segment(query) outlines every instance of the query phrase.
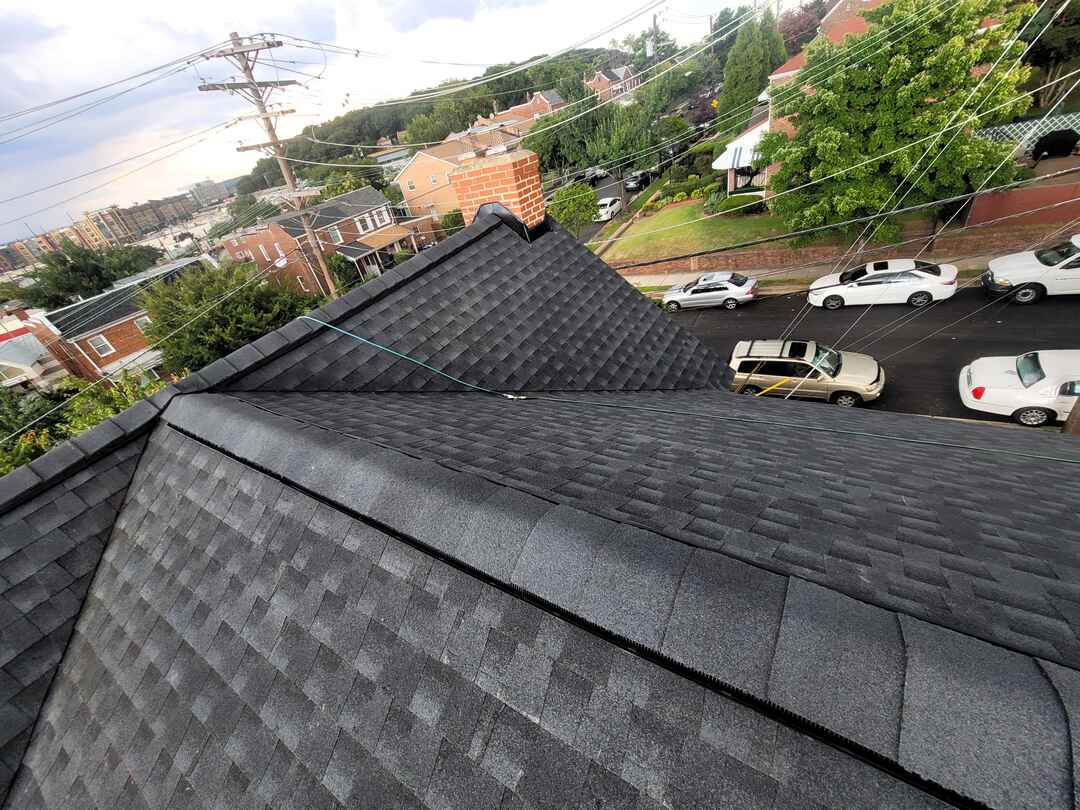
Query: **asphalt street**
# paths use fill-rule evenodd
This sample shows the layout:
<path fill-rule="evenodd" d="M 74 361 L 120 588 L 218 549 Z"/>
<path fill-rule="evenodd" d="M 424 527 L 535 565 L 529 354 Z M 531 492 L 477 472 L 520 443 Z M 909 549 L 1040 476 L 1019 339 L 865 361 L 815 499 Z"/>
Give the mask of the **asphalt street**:
<path fill-rule="evenodd" d="M 598 199 L 602 199 L 608 197 L 618 197 L 622 198 L 625 205 L 627 198 L 623 193 L 622 180 L 609 176 L 595 186 Z M 593 238 L 606 223 L 592 223 L 582 231 L 579 237 L 579 241 L 583 242 L 587 242 Z"/>
<path fill-rule="evenodd" d="M 966 409 L 958 398 L 957 381 L 960 368 L 981 356 L 1015 355 L 1038 349 L 1080 349 L 1080 296 L 1054 296 L 1026 306 L 999 301 L 991 303 L 979 289 L 961 289 L 953 298 L 917 312 L 904 305 L 881 305 L 873 307 L 848 307 L 835 312 L 814 308 L 793 333 L 795 337 L 822 341 L 837 348 L 858 350 L 881 360 L 887 373 L 886 393 L 869 407 L 916 414 L 1005 421 L 1009 419 Z M 807 300 L 805 294 L 790 294 L 758 300 L 732 311 L 716 308 L 677 312 L 671 317 L 723 356 L 728 358 L 737 340 L 777 338 Z M 843 332 L 865 311 L 865 315 L 842 342 L 837 342 Z M 889 324 L 902 316 L 908 316 L 894 332 Z M 939 333 L 914 346 L 910 344 L 940 329 Z"/>

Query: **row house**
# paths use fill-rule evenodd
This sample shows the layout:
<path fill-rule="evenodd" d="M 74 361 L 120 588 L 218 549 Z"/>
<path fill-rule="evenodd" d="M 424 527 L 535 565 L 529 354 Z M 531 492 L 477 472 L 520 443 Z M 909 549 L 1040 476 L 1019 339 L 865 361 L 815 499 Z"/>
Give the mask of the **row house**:
<path fill-rule="evenodd" d="M 318 249 L 326 256 L 339 254 L 354 264 L 361 279 L 373 277 L 392 264 L 394 253 L 407 249 L 415 252 L 431 240 L 431 225 L 428 217 L 396 217 L 389 200 L 375 188 L 367 186 L 304 209 L 311 218 Z M 328 294 L 315 254 L 311 251 L 301 217 L 298 213 L 290 211 L 223 239 L 219 247 L 235 262 L 253 262 L 262 270 L 273 268 L 277 278 L 304 293 L 314 295 Z"/>
<path fill-rule="evenodd" d="M 55 389 L 60 382 L 67 378 L 68 372 L 33 333 L 26 323 L 30 314 L 22 308 L 0 315 L 0 387 L 25 391 L 34 390 L 47 392 Z"/>
<path fill-rule="evenodd" d="M 440 218 L 453 210 L 460 210 L 462 206 L 449 176 L 462 163 L 484 155 L 504 153 L 515 149 L 520 139 L 498 128 L 476 133 L 459 133 L 443 142 L 418 151 L 392 180 L 402 191 L 404 204 L 411 215 Z"/>
<path fill-rule="evenodd" d="M 478 132 L 488 128 L 497 127 L 519 137 L 525 136 L 537 120 L 566 106 L 566 102 L 556 90 L 550 89 L 531 94 L 526 101 L 500 112 L 493 99 L 493 114 L 489 116 L 478 116 L 469 132 Z"/>
<path fill-rule="evenodd" d="M 583 78 L 584 84 L 597 95 L 599 101 L 604 102 L 614 99 L 629 99 L 630 95 L 641 83 L 641 76 L 629 66 L 598 69 L 590 79 L 587 74 Z"/>
<path fill-rule="evenodd" d="M 189 257 L 160 265 L 118 282 L 110 289 L 96 296 L 47 312 L 32 312 L 24 324 L 69 373 L 91 381 L 116 373 L 123 369 L 156 377 L 155 370 L 161 363 L 161 351 L 151 348 L 144 333 L 151 320 L 140 304 L 140 292 L 152 283 L 169 282 L 187 269 L 205 263 L 215 264 L 212 258 L 205 256 Z"/>

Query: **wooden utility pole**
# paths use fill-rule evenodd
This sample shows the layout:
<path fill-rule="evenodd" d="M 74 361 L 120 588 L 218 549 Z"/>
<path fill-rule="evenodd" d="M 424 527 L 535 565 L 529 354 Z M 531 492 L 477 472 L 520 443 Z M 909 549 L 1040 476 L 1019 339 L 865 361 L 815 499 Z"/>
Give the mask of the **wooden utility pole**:
<path fill-rule="evenodd" d="M 317 240 L 310 215 L 303 210 L 305 195 L 297 186 L 295 176 L 286 158 L 273 121 L 274 117 L 285 112 L 268 113 L 263 90 L 279 88 L 299 84 L 294 80 L 270 81 L 256 81 L 253 71 L 258 52 L 262 50 L 281 46 L 283 42 L 274 40 L 252 41 L 246 46 L 235 31 L 230 34 L 232 46 L 207 56 L 224 58 L 239 67 L 245 78 L 245 82 L 210 83 L 200 85 L 199 89 L 205 91 L 221 90 L 238 92 L 253 103 L 268 137 L 268 143 L 258 145 L 276 158 L 283 177 L 292 195 L 292 203 L 299 213 L 310 250 L 313 254 L 331 297 L 335 299 L 338 295 L 337 286 Z M 311 259 L 306 250 L 302 251 L 310 265 Z M 240 147 L 244 150 L 252 147 Z"/>

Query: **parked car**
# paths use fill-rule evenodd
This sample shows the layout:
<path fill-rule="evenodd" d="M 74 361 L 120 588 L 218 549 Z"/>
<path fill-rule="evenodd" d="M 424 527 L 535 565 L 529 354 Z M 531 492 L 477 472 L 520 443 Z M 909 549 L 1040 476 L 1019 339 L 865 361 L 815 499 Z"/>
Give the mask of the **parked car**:
<path fill-rule="evenodd" d="M 652 181 L 652 174 L 647 170 L 638 170 L 627 175 L 624 181 L 624 189 L 629 192 L 635 192 L 643 189 Z"/>
<path fill-rule="evenodd" d="M 609 173 L 605 170 L 599 167 L 594 166 L 586 169 L 582 176 L 583 180 L 591 185 L 594 185 L 603 179 L 609 177 Z"/>
<path fill-rule="evenodd" d="M 956 293 L 958 272 L 954 265 L 928 262 L 917 259 L 893 259 L 873 262 L 821 277 L 811 284 L 808 299 L 811 305 L 833 310 L 849 305 L 894 304 L 906 303 L 914 307 L 926 306 L 934 301 L 948 299 Z"/>
<path fill-rule="evenodd" d="M 960 371 L 958 386 L 962 402 L 968 409 L 1009 416 L 1022 425 L 1041 426 L 1056 419 L 1065 420 L 1075 406 L 1080 393 L 1080 350 L 1039 350 L 1017 356 L 987 357 L 977 359 Z"/>
<path fill-rule="evenodd" d="M 1080 294 L 1080 233 L 1063 242 L 1048 248 L 1011 254 L 993 259 L 989 263 L 989 268 L 981 277 L 982 286 L 988 295 L 995 296 L 1008 294 L 1016 304 L 1033 304 L 1046 295 L 1071 294 Z"/>
<path fill-rule="evenodd" d="M 694 281 L 674 285 L 664 295 L 662 300 L 663 308 L 669 312 L 675 312 L 685 308 L 696 308 L 721 306 L 731 311 L 741 304 L 754 300 L 757 294 L 757 279 L 732 272 L 714 272 L 704 274 Z"/>
<path fill-rule="evenodd" d="M 729 362 L 734 374 L 732 389 L 742 394 L 755 395 L 789 396 L 826 401 L 844 407 L 853 407 L 875 400 L 881 396 L 885 386 L 885 371 L 876 360 L 868 355 L 838 350 L 812 340 L 776 340 L 742 340 L 736 344 Z"/>
<path fill-rule="evenodd" d="M 617 197 L 608 197 L 598 200 L 598 208 L 597 213 L 593 220 L 595 222 L 605 222 L 610 220 L 622 210 L 623 206 L 622 200 Z"/>

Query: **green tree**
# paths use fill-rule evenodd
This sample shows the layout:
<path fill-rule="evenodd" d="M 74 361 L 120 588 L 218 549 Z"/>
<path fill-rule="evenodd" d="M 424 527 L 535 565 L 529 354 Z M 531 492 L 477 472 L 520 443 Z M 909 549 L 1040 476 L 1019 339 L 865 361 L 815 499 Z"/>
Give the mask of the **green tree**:
<path fill-rule="evenodd" d="M 356 264 L 338 253 L 334 253 L 327 257 L 327 264 L 334 276 L 337 284 L 342 288 L 350 288 L 360 281 L 360 277 L 357 270 Z"/>
<path fill-rule="evenodd" d="M 679 49 L 673 37 L 661 28 L 655 32 L 651 28 L 636 34 L 627 35 L 620 43 L 612 43 L 616 48 L 629 54 L 632 67 L 639 72 L 651 64 L 666 60 L 674 56 Z M 650 39 L 653 43 L 653 55 L 649 57 L 647 51 L 647 43 Z"/>
<path fill-rule="evenodd" d="M 795 230 L 878 213 L 900 187 L 904 206 L 969 192 L 985 180 L 995 184 L 1012 179 L 1018 167 L 1006 159 L 1014 147 L 976 137 L 970 129 L 978 120 L 970 117 L 964 130 L 944 132 L 954 114 L 1004 105 L 1002 115 L 1019 115 L 1029 106 L 1029 97 L 1020 97 L 1017 88 L 1028 76 L 1029 67 L 997 71 L 982 84 L 973 69 L 994 62 L 1013 35 L 1020 20 L 1033 9 L 1030 5 L 1005 9 L 1004 0 L 963 0 L 946 15 L 931 17 L 933 0 L 896 0 L 866 15 L 871 23 L 867 37 L 895 25 L 930 19 L 928 35 L 903 39 L 867 55 L 862 49 L 862 39 L 850 37 L 840 46 L 820 39 L 809 48 L 807 66 L 795 81 L 811 76 L 812 93 L 797 93 L 780 109 L 798 128 L 793 139 L 781 132 L 768 133 L 760 145 L 760 164 L 782 163 L 769 180 L 769 190 L 779 193 L 822 179 L 809 187 L 772 198 L 770 208 Z M 819 70 L 819 65 L 843 63 L 853 58 L 855 51 L 871 62 L 858 71 Z M 933 135 L 941 136 L 845 173 L 844 169 Z M 879 230 L 882 237 L 894 238 L 899 228 L 887 222 Z M 903 181 L 929 146 L 929 155 L 909 176 L 915 187 Z M 1007 65 L 1024 47 L 1017 42 L 1003 62 Z M 980 27 L 986 17 L 1002 21 L 992 30 Z"/>
<path fill-rule="evenodd" d="M 403 201 L 404 197 L 401 188 L 395 184 L 387 184 L 382 190 L 382 192 L 393 205 L 400 205 Z"/>
<path fill-rule="evenodd" d="M 34 422 L 37 429 L 54 427 L 62 418 L 62 413 L 58 411 L 48 416 L 44 415 L 64 399 L 59 395 L 43 394 L 35 392 L 20 394 L 8 388 L 0 389 L 0 438 L 19 432 L 24 425 Z"/>
<path fill-rule="evenodd" d="M 1044 83 L 1058 79 L 1069 70 L 1080 64 L 1080 0 L 1072 0 L 1056 23 L 1039 36 L 1058 7 L 1053 3 L 1045 5 L 1024 32 L 1023 38 L 1029 43 L 1036 41 L 1026 57 L 1027 63 L 1039 68 L 1044 72 Z M 1064 81 L 1039 91 L 1036 95 L 1038 107 L 1045 109 L 1060 101 L 1071 85 L 1072 81 Z"/>
<path fill-rule="evenodd" d="M 242 216 L 245 212 L 256 204 L 256 199 L 252 193 L 244 193 L 237 195 L 233 202 L 229 204 L 228 209 L 229 215 L 234 218 Z"/>
<path fill-rule="evenodd" d="M 351 192 L 363 187 L 370 185 L 367 179 L 349 170 L 332 173 L 326 180 L 322 193 L 322 198 L 327 199 Z"/>
<path fill-rule="evenodd" d="M 259 283 L 260 274 L 254 264 L 224 264 L 219 268 L 204 266 L 187 270 L 168 283 L 155 283 L 142 293 L 141 302 L 151 319 L 146 335 L 151 342 L 160 342 L 164 371 L 178 373 L 186 369 L 196 370 L 281 326 L 309 309 L 313 301 L 283 285 Z M 196 316 L 198 320 L 188 328 L 179 328 Z M 238 292 L 225 296 L 238 287 Z"/>
<path fill-rule="evenodd" d="M 772 70 L 784 62 L 787 56 L 782 39 L 771 12 L 766 12 L 759 21 L 749 21 L 740 28 L 734 43 L 726 57 L 724 72 L 724 82 L 717 99 L 717 116 L 724 120 L 723 129 L 737 131 L 748 122 L 757 98 L 768 85 L 768 77 Z"/>
<path fill-rule="evenodd" d="M 0 296 L 8 299 L 17 298 L 31 306 L 52 309 L 100 293 L 118 280 L 150 268 L 163 254 L 157 248 L 138 246 L 93 250 L 65 241 L 61 250 L 44 254 L 40 259 L 41 267 L 28 273 L 26 278 L 32 282 L 30 286 L 22 287 L 9 283 L 0 285 Z"/>
<path fill-rule="evenodd" d="M 159 391 L 169 383 L 165 380 L 151 380 L 137 374 L 129 374 L 126 370 L 107 384 L 101 384 L 91 387 L 92 383 L 74 378 L 67 383 L 63 392 L 67 396 L 74 396 L 63 409 L 62 430 L 68 436 L 77 436 L 108 418 L 117 414 L 139 401 Z"/>
<path fill-rule="evenodd" d="M 27 431 L 13 440 L 7 445 L 0 448 L 0 475 L 5 475 L 17 467 L 32 461 L 46 452 L 54 445 L 55 441 L 48 428 L 41 428 Z"/>
<path fill-rule="evenodd" d="M 815 38 L 820 21 L 828 11 L 828 4 L 823 0 L 815 0 L 785 11 L 778 20 L 777 25 L 788 53 L 792 54 L 796 53 Z"/>
<path fill-rule="evenodd" d="M 458 209 L 452 209 L 445 214 L 440 218 L 438 226 L 445 236 L 455 233 L 464 226 L 464 218 L 462 212 Z"/>
<path fill-rule="evenodd" d="M 547 205 L 547 212 L 564 227 L 576 236 L 580 235 L 581 231 L 593 221 L 598 209 L 598 197 L 595 189 L 585 183 L 572 183 L 557 190 L 552 196 Z"/>

